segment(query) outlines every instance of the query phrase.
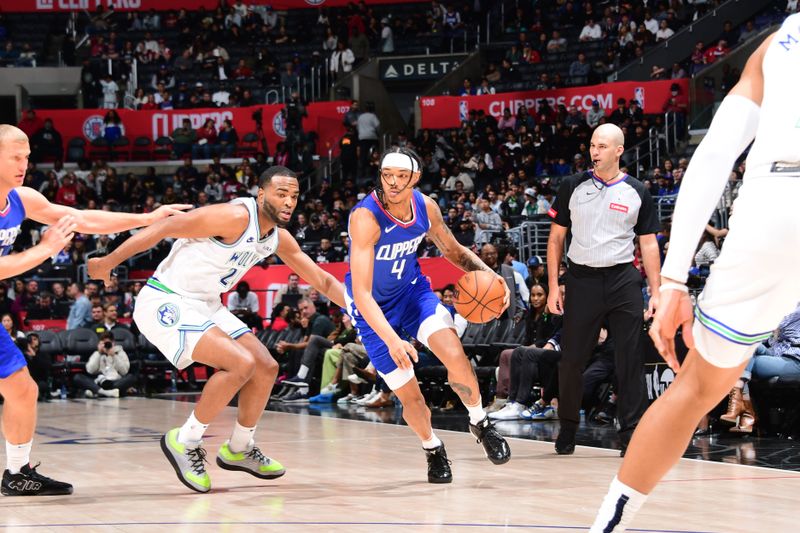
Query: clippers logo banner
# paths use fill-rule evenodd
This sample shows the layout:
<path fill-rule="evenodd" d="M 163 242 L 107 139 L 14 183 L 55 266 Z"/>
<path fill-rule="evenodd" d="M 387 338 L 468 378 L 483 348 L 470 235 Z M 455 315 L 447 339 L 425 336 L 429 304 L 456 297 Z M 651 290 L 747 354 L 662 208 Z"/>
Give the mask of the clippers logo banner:
<path fill-rule="evenodd" d="M 182 125 L 183 119 L 189 118 L 192 128 L 199 129 L 208 118 L 213 119 L 218 130 L 224 120 L 231 120 L 240 140 L 248 133 L 255 132 L 256 126 L 251 116 L 259 107 L 263 109 L 264 131 L 270 153 L 274 153 L 277 143 L 285 140 L 285 125 L 280 112 L 284 105 L 275 104 L 238 108 L 201 108 L 197 109 L 136 111 L 125 109 L 117 109 L 125 129 L 126 135 L 132 143 L 138 137 L 147 137 L 154 141 L 160 137 L 170 136 L 174 130 Z M 304 131 L 317 131 L 319 136 L 318 154 L 326 155 L 329 147 L 338 153 L 338 142 L 345 132 L 343 118 L 349 109 L 349 101 L 311 103 L 306 107 L 308 115 L 303 121 Z M 41 119 L 51 118 L 61 135 L 66 146 L 71 138 L 84 138 L 88 143 L 102 135 L 103 118 L 107 110 L 99 109 L 83 109 L 79 110 L 40 110 Z"/>
<path fill-rule="evenodd" d="M 619 82 L 588 86 L 542 91 L 510 92 L 478 96 L 452 96 L 424 97 L 420 99 L 421 127 L 433 129 L 456 128 L 467 118 L 466 110 L 482 110 L 496 118 L 500 118 L 507 107 L 514 116 L 523 104 L 529 111 L 537 109 L 540 101 L 547 100 L 554 109 L 563 104 L 567 107 L 574 105 L 584 113 L 592 107 L 592 103 L 595 99 L 608 117 L 615 108 L 618 98 L 624 98 L 627 102 L 632 99 L 636 99 L 642 107 L 645 114 L 657 114 L 663 112 L 663 106 L 671 96 L 670 87 L 674 82 L 680 86 L 682 95 L 688 94 L 688 79 L 645 82 Z"/>

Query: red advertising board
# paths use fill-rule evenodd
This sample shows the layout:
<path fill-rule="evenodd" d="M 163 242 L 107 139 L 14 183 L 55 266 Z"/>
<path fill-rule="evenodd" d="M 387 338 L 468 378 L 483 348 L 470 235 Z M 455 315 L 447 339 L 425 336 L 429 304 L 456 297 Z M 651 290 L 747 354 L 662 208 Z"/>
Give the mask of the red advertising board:
<path fill-rule="evenodd" d="M 270 152 L 274 153 L 277 143 L 285 140 L 285 122 L 281 115 L 282 104 L 237 108 L 203 108 L 199 109 L 138 111 L 123 109 L 117 110 L 125 128 L 125 134 L 132 142 L 136 137 L 144 136 L 154 140 L 161 136 L 170 136 L 173 130 L 180 126 L 184 118 L 189 118 L 194 129 L 200 128 L 209 117 L 216 122 L 217 128 L 226 119 L 231 119 L 240 139 L 246 134 L 255 131 L 255 123 L 251 115 L 259 108 L 263 108 L 263 127 Z M 319 134 L 318 151 L 320 155 L 326 154 L 329 147 L 337 151 L 339 141 L 344 132 L 343 117 L 349 109 L 349 101 L 311 103 L 307 107 L 308 115 L 303 122 L 304 131 L 315 131 Z M 39 112 L 42 119 L 51 118 L 66 144 L 71 138 L 82 137 L 88 142 L 102 135 L 103 118 L 107 110 L 101 109 L 79 109 L 75 110 L 43 110 Z"/>
<path fill-rule="evenodd" d="M 629 100 L 634 98 L 640 101 L 646 114 L 654 114 L 661 113 L 664 105 L 671 95 L 670 88 L 674 82 L 680 85 L 682 94 L 688 94 L 688 79 L 642 82 L 620 82 L 544 91 L 530 91 L 510 92 L 478 96 L 454 96 L 424 97 L 420 99 L 421 128 L 438 129 L 459 127 L 467 112 L 473 109 L 480 109 L 497 118 L 501 117 L 505 108 L 509 108 L 512 114 L 516 113 L 520 106 L 524 105 L 530 110 L 538 105 L 539 100 L 547 99 L 553 107 L 563 104 L 568 107 L 574 105 L 585 111 L 591 108 L 593 100 L 597 100 L 602 108 L 609 114 L 615 107 L 618 98 Z"/>
<path fill-rule="evenodd" d="M 21 12 L 56 13 L 80 11 L 93 11 L 100 6 L 107 8 L 112 7 L 118 11 L 147 11 L 151 9 L 162 11 L 184 9 L 195 10 L 202 8 L 213 11 L 219 4 L 221 0 L 2 0 L 1 7 L 3 12 Z M 246 5 L 269 5 L 276 9 L 281 10 L 302 8 L 331 7 L 340 7 L 348 5 L 353 0 L 247 0 Z M 397 0 L 366 0 L 367 4 L 397 3 Z M 409 0 L 419 2 L 420 0 Z"/>

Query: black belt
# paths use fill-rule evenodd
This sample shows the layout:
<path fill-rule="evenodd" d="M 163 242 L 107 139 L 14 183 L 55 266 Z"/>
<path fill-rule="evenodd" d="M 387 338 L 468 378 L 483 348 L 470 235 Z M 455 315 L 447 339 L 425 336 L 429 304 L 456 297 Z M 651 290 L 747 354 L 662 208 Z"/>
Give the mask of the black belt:
<path fill-rule="evenodd" d="M 568 263 L 570 269 L 574 269 L 579 271 L 592 272 L 606 272 L 618 270 L 621 270 L 630 266 L 632 266 L 632 263 L 626 263 L 618 264 L 606 267 L 595 267 L 584 265 L 579 264 L 569 261 Z"/>

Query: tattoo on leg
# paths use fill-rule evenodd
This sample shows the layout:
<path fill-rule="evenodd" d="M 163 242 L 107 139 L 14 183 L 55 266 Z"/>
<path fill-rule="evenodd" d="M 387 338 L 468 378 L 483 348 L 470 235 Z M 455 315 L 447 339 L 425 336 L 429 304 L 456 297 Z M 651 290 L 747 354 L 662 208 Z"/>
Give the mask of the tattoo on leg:
<path fill-rule="evenodd" d="M 472 390 L 469 386 L 458 383 L 452 382 L 450 384 L 451 387 L 461 399 L 463 403 L 468 404 L 470 403 L 470 399 L 472 395 Z"/>

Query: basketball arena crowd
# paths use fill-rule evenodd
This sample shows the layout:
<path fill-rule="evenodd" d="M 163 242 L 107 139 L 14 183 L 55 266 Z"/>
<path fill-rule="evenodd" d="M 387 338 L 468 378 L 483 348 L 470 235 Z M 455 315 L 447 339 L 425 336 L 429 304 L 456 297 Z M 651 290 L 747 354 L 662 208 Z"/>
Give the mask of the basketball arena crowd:
<path fill-rule="evenodd" d="M 378 179 L 383 129 L 370 99 L 350 100 L 333 174 L 317 180 L 318 131 L 303 131 L 302 118 L 314 92 L 305 89 L 313 70 L 331 84 L 373 57 L 415 53 L 422 42 L 431 52 L 448 51 L 465 36 L 482 35 L 497 6 L 487 1 L 420 2 L 281 11 L 236 0 L 212 10 L 127 12 L 99 8 L 79 22 L 89 41 L 82 47 L 68 34 L 57 53 L 63 65 L 80 66 L 84 107 L 102 109 L 103 125 L 98 143 L 63 138 L 64 125 L 50 118 L 46 108 L 24 110 L 18 125 L 30 138 L 32 152 L 24 186 L 35 188 L 52 202 L 82 208 L 149 213 L 163 204 L 189 203 L 199 207 L 257 193 L 260 173 L 278 163 L 297 171 L 304 187 L 289 229 L 307 254 L 318 264 L 348 262 L 347 218 L 351 209 L 372 190 Z M 658 135 L 662 156 L 656 163 L 623 155 L 622 169 L 642 180 L 654 201 L 664 208 L 673 205 L 694 146 L 688 133 L 690 100 L 676 82 L 658 113 L 645 114 L 637 98 L 621 98 L 606 110 L 597 101 L 587 110 L 540 101 L 536 109 L 520 108 L 496 116 L 471 108 L 459 128 L 437 130 L 408 127 L 391 132 L 391 144 L 414 149 L 424 162 L 419 188 L 438 203 L 451 233 L 506 279 L 514 279 L 511 310 L 487 325 L 469 324 L 455 313 L 453 284 L 433 287 L 456 321 L 465 349 L 477 372 L 491 419 L 533 422 L 558 419 L 558 370 L 561 318 L 547 311 L 548 285 L 546 257 L 522 253 L 513 229 L 525 224 L 549 225 L 549 213 L 563 177 L 590 170 L 589 142 L 595 126 L 612 122 L 623 130 L 627 147 L 643 142 L 664 128 L 667 114 L 678 124 L 678 143 L 670 147 Z M 213 369 L 199 367 L 178 373 L 139 333 L 131 316 L 144 280 L 128 274 L 153 271 L 173 244 L 169 239 L 130 261 L 107 285 L 84 278 L 87 258 L 108 254 L 131 234 L 107 235 L 80 234 L 52 259 L 19 277 L 0 281 L 0 313 L 4 327 L 25 353 L 44 402 L 67 397 L 112 397 L 198 390 Z M 717 0 L 630 2 L 548 0 L 507 4 L 500 33 L 480 78 L 465 78 L 457 92 L 461 96 L 574 87 L 601 82 L 724 2 Z M 227 306 L 250 326 L 282 366 L 271 404 L 333 403 L 342 408 L 394 409 L 394 397 L 372 367 L 347 315 L 292 273 L 272 296 L 270 311 L 245 281 L 227 298 Z M 119 154 L 130 149 L 118 108 L 149 110 L 249 106 L 264 103 L 268 92 L 281 95 L 287 134 L 275 147 L 262 144 L 254 131 L 237 131 L 231 122 L 179 126 L 158 147 L 142 146 L 151 155 L 135 166 Z M 727 402 L 709 415 L 728 423 L 722 431 L 753 433 L 771 407 L 781 405 L 781 384 L 797 385 L 800 374 L 800 309 L 763 344 Z M 797 7 L 797 1 L 780 1 L 740 25 L 728 22 L 710 45 L 699 42 L 690 55 L 672 65 L 652 65 L 651 80 L 678 80 L 695 77 Z M 615 413 L 613 337 L 604 327 L 584 375 L 583 408 L 590 423 L 613 426 Z M 32 69 L 47 64 L 54 52 L 30 30 L 30 18 L 0 12 L 0 66 Z M 690 275 L 690 288 L 697 293 L 724 243 L 727 221 L 746 167 L 741 159 L 699 246 Z M 435 356 L 418 343 L 417 374 L 430 405 L 444 411 L 461 408 L 456 396 L 446 392 L 446 374 Z M 16 253 L 35 244 L 47 228 L 27 219 L 13 245 Z M 665 208 L 657 237 L 662 261 L 669 245 L 671 209 Z M 717 92 L 722 96 L 737 81 L 738 69 L 727 68 Z M 442 256 L 428 237 L 417 250 L 420 259 Z M 791 436 L 794 427 L 772 423 L 769 430 Z M 637 259 L 646 306 L 648 297 L 642 261 Z M 279 260 L 274 255 L 255 268 L 268 268 Z M 135 77 L 138 83 L 129 99 L 125 89 Z"/>

